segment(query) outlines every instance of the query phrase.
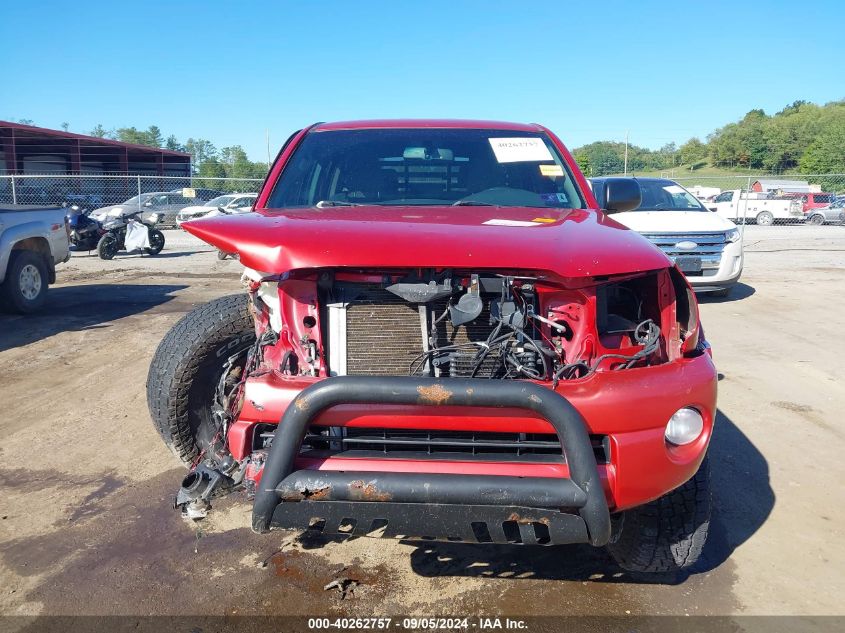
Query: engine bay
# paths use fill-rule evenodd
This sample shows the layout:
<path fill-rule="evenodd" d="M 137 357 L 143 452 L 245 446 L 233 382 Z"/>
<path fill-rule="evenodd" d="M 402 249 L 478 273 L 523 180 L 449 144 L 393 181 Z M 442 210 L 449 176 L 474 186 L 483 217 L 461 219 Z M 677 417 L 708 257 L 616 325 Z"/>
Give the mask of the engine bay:
<path fill-rule="evenodd" d="M 482 271 L 418 271 L 401 273 L 359 273 L 322 271 L 310 279 L 289 279 L 278 282 L 279 301 L 275 304 L 272 289 L 254 293 L 268 324 L 291 347 L 276 367 L 283 373 L 294 375 L 370 375 L 524 379 L 555 382 L 583 378 L 599 370 L 621 370 L 665 361 L 667 349 L 661 333 L 661 273 L 642 274 L 571 289 L 534 276 Z"/>

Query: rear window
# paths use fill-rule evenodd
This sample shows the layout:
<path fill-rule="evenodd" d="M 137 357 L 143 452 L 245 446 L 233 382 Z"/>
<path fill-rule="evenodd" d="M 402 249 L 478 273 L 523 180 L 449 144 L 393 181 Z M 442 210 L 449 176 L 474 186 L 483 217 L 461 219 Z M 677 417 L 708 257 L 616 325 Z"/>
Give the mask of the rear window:
<path fill-rule="evenodd" d="M 815 204 L 816 203 L 829 204 L 835 201 L 835 196 L 832 194 L 814 194 L 813 196 Z"/>
<path fill-rule="evenodd" d="M 574 208 L 585 208 L 585 203 L 568 167 L 549 138 L 545 134 L 502 130 L 426 129 L 378 129 L 310 132 L 296 150 L 277 181 L 268 202 L 268 207 L 275 208 L 361 204 L 419 206 L 453 204 Z"/>

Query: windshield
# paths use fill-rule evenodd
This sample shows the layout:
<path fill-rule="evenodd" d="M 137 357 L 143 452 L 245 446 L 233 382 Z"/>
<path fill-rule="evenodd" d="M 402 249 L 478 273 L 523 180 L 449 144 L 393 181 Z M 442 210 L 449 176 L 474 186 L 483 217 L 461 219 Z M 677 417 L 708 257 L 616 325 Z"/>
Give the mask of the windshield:
<path fill-rule="evenodd" d="M 552 143 L 544 134 L 487 129 L 368 129 L 309 133 L 296 150 L 280 176 L 268 201 L 268 207 L 275 208 L 361 204 L 394 205 L 437 205 L 452 204 L 584 208 L 583 200 L 568 168 Z"/>
<path fill-rule="evenodd" d="M 202 205 L 204 206 L 215 207 L 228 205 L 237 196 L 229 195 L 224 195 L 212 199 L 207 202 Z"/>
<path fill-rule="evenodd" d="M 133 197 L 120 204 L 128 205 L 131 204 L 139 204 L 139 202 L 143 202 L 150 198 L 153 194 L 141 194 L 141 195 Z"/>
<path fill-rule="evenodd" d="M 653 211 L 657 210 L 676 211 L 706 211 L 706 209 L 695 196 L 673 181 L 667 180 L 653 180 L 637 179 L 641 189 L 642 201 L 636 211 Z"/>

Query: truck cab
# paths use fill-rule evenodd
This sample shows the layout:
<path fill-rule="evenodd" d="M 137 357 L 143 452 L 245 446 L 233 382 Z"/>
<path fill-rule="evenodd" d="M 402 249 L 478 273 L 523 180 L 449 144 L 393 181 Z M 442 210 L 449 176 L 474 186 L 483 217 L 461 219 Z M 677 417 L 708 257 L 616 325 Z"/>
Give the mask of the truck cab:
<path fill-rule="evenodd" d="M 40 308 L 46 299 L 47 285 L 55 282 L 55 266 L 70 259 L 68 230 L 64 209 L 24 205 L 0 206 L 0 296 L 11 310 L 21 313 L 30 313 Z"/>

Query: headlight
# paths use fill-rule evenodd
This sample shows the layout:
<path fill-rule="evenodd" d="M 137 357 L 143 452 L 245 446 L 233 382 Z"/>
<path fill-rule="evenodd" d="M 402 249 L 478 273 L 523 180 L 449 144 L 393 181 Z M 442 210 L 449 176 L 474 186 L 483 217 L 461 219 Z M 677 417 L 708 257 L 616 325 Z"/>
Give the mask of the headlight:
<path fill-rule="evenodd" d="M 698 438 L 703 429 L 703 419 L 700 413 L 696 409 L 689 407 L 684 407 L 675 412 L 670 419 L 665 430 L 665 438 L 667 442 L 676 445 L 683 445 L 691 443 Z"/>
<path fill-rule="evenodd" d="M 725 235 L 725 239 L 727 243 L 733 243 L 738 241 L 742 238 L 739 229 L 732 229 L 727 231 Z"/>

